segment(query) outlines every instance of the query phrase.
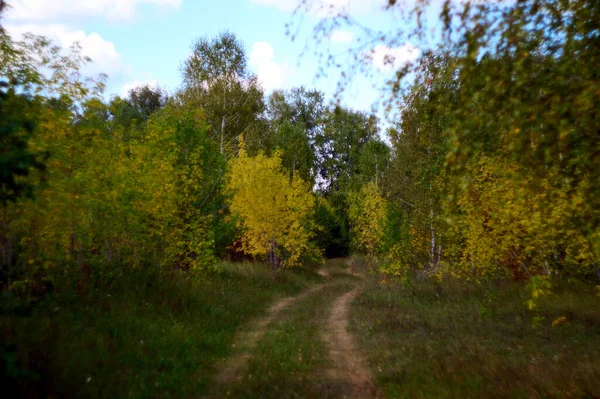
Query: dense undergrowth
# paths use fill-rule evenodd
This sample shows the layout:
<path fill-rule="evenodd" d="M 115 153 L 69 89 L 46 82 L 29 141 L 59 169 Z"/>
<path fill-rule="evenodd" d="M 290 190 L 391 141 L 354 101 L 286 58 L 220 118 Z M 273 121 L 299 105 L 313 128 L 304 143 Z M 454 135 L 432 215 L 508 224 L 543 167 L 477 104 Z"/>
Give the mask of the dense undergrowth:
<path fill-rule="evenodd" d="M 281 281 L 274 283 L 265 264 L 239 263 L 220 263 L 218 272 L 210 276 L 196 277 L 183 273 L 127 274 L 109 283 L 95 284 L 82 295 L 73 290 L 70 294 L 48 295 L 38 303 L 27 303 L 6 292 L 1 301 L 0 330 L 0 374 L 4 393 L 10 392 L 10 397 L 184 397 L 206 392 L 215 372 L 214 362 L 228 355 L 227 344 L 240 325 L 264 311 L 276 298 L 293 294 L 319 281 L 320 277 L 308 270 L 294 270 L 280 276 Z"/>

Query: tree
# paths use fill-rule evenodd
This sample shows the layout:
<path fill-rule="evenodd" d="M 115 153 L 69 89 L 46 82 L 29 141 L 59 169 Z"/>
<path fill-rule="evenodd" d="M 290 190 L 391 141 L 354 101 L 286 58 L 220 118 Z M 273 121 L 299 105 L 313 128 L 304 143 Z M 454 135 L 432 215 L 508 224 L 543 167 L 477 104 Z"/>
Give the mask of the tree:
<path fill-rule="evenodd" d="M 409 109 L 403 116 L 397 148 L 405 148 L 404 155 L 397 154 L 398 177 L 410 183 L 418 182 L 418 190 L 400 181 L 394 198 L 413 204 L 412 221 L 419 217 L 437 233 L 431 235 L 416 231 L 420 248 L 430 247 L 430 259 L 434 259 L 440 238 L 454 242 L 448 248 L 457 269 L 477 280 L 483 275 L 513 278 L 540 273 L 565 273 L 600 278 L 600 143 L 598 139 L 600 90 L 598 77 L 600 4 L 592 0 L 544 0 L 505 2 L 451 1 L 437 2 L 419 1 L 410 9 L 402 9 L 403 2 L 389 0 L 385 8 L 397 21 L 388 32 L 365 28 L 363 38 L 350 51 L 356 63 L 342 74 L 342 88 L 358 70 L 370 70 L 375 49 L 393 49 L 410 43 L 420 49 L 419 61 L 399 68 L 386 76 L 384 99 L 391 108 L 400 97 Z M 316 43 L 326 39 L 333 30 L 356 23 L 343 8 L 331 15 L 316 24 Z M 442 29 L 431 29 L 429 16 L 438 14 Z M 323 58 L 330 65 L 344 65 L 333 56 Z M 420 204 L 405 199 L 412 193 Z M 424 72 L 430 73 L 425 81 L 417 77 Z M 315 2 L 308 0 L 303 2 L 307 10 Z M 415 76 L 423 88 L 413 86 Z M 392 52 L 386 59 L 393 66 Z M 561 237 L 571 237 L 568 243 Z"/>
<path fill-rule="evenodd" d="M 270 141 L 261 147 L 268 150 L 278 148 L 282 151 L 283 166 L 292 173 L 296 170 L 302 178 L 314 184 L 317 173 L 317 159 L 315 154 L 316 138 L 322 128 L 325 113 L 324 98 L 323 93 L 315 90 L 308 90 L 304 87 L 292 88 L 289 92 L 275 91 L 269 97 L 267 103 L 267 114 L 270 126 Z"/>
<path fill-rule="evenodd" d="M 37 238 L 60 237 L 50 245 L 44 255 L 48 256 L 55 248 L 68 248 L 64 253 L 73 258 L 77 241 L 76 221 L 81 215 L 77 197 L 79 191 L 78 166 L 84 161 L 80 157 L 90 150 L 90 138 L 94 135 L 87 131 L 77 136 L 80 141 L 65 143 L 76 130 L 85 103 L 103 90 L 104 75 L 97 78 L 83 78 L 80 73 L 81 67 L 90 60 L 82 55 L 80 47 L 75 43 L 66 53 L 46 38 L 27 34 L 22 42 L 13 42 L 4 30 L 0 29 L 1 44 L 0 70 L 6 91 L 2 90 L 2 117 L 1 122 L 4 160 L 8 163 L 3 169 L 2 200 L 4 206 L 2 218 L 2 264 L 13 277 L 37 276 L 44 271 L 34 261 L 42 251 Z M 55 212 L 47 212 L 56 221 L 62 216 L 60 227 L 52 230 L 46 236 L 41 228 L 47 197 L 54 182 L 59 205 Z M 36 202 L 26 201 L 21 198 L 23 194 L 30 194 L 43 176 L 45 189 L 36 191 Z M 67 207 L 69 212 L 62 213 Z"/>
<path fill-rule="evenodd" d="M 353 238 L 357 249 L 365 251 L 372 265 L 374 265 L 377 257 L 380 253 L 384 237 L 387 208 L 386 202 L 374 181 L 363 186 L 360 191 L 351 193 L 349 199 L 350 206 L 349 211 L 349 215 L 352 227 Z"/>
<path fill-rule="evenodd" d="M 370 140 L 377 138 L 378 132 L 378 125 L 375 117 L 336 106 L 327 112 L 322 131 L 316 136 L 316 146 L 319 168 L 321 192 L 331 192 L 335 191 L 344 192 L 351 188 L 358 189 L 361 184 L 354 178 L 359 174 L 361 152 Z"/>
<path fill-rule="evenodd" d="M 19 93 L 21 85 L 15 82 L 11 83 L 0 80 L 0 203 L 4 204 L 9 201 L 13 201 L 22 196 L 32 197 L 34 186 L 30 180 L 26 179 L 31 170 L 44 170 L 45 166 L 43 153 L 32 151 L 29 147 L 29 142 L 35 130 L 35 120 L 31 114 L 36 105 L 34 100 L 25 93 Z"/>
<path fill-rule="evenodd" d="M 128 94 L 128 97 L 124 98 L 117 96 L 111 99 L 108 109 L 109 116 L 105 123 L 114 135 L 120 135 L 125 140 L 130 140 L 133 138 L 138 138 L 143 134 L 146 123 L 151 115 L 168 105 L 169 99 L 167 94 L 161 88 L 146 84 L 131 89 Z"/>
<path fill-rule="evenodd" d="M 389 131 L 394 153 L 385 182 L 390 201 L 394 204 L 399 218 L 402 244 L 395 248 L 395 263 L 413 271 L 419 270 L 431 272 L 440 264 L 444 253 L 447 228 L 443 206 L 445 175 L 445 157 L 447 153 L 447 139 L 443 132 L 448 123 L 449 104 L 439 100 L 440 97 L 449 98 L 457 90 L 448 67 L 448 62 L 443 56 L 428 54 L 423 57 L 423 69 L 415 76 L 415 80 L 411 93 L 405 96 L 401 120 L 394 129 Z"/>
<path fill-rule="evenodd" d="M 152 86 L 148 84 L 144 84 L 133 88 L 129 91 L 128 96 L 122 103 L 127 106 L 129 112 L 121 110 L 120 115 L 121 119 L 126 113 L 129 118 L 133 119 L 138 123 L 145 123 L 153 113 L 165 107 L 168 101 L 168 96 L 161 88 Z"/>
<path fill-rule="evenodd" d="M 358 161 L 358 166 L 357 179 L 362 181 L 363 185 L 373 180 L 378 185 L 382 187 L 385 182 L 385 178 L 387 174 L 391 157 L 391 147 L 378 137 L 374 137 L 366 143 L 359 154 Z"/>
<path fill-rule="evenodd" d="M 270 158 L 260 152 L 254 157 L 248 156 L 242 140 L 237 158 L 231 160 L 226 187 L 231 196 L 230 205 L 231 212 L 239 217 L 239 226 L 242 230 L 242 248 L 245 253 L 255 256 L 266 257 L 274 275 L 281 266 L 293 266 L 298 264 L 302 255 L 309 250 L 309 241 L 313 235 L 309 224 L 315 201 L 309 185 L 296 174 L 291 177 L 283 170 L 281 156 L 277 151 Z"/>
<path fill-rule="evenodd" d="M 183 88 L 178 101 L 203 108 L 208 121 L 210 136 L 219 143 L 221 154 L 232 154 L 235 149 L 236 140 L 243 132 L 249 136 L 260 133 L 261 129 L 256 128 L 257 122 L 264 110 L 263 93 L 256 76 L 249 71 L 247 63 L 247 56 L 242 43 L 231 32 L 225 31 L 211 40 L 207 38 L 199 38 L 192 44 L 192 53 L 182 65 L 183 81 Z"/>
<path fill-rule="evenodd" d="M 174 268 L 204 270 L 214 261 L 215 247 L 215 230 L 221 221 L 220 214 L 224 204 L 224 199 L 221 192 L 222 186 L 222 178 L 226 165 L 225 160 L 218 150 L 217 144 L 208 139 L 203 111 L 189 107 L 185 108 L 169 105 L 152 116 L 148 122 L 147 131 L 148 140 L 146 145 L 151 152 L 153 161 L 157 162 L 166 161 L 172 173 L 164 183 L 174 191 L 173 199 L 174 212 L 172 216 L 162 228 L 167 227 L 168 235 L 166 239 L 166 260 Z M 155 182 L 154 190 L 162 190 Z M 163 215 L 158 214 L 154 217 L 163 218 Z M 153 211 L 160 213 L 160 208 Z"/>
<path fill-rule="evenodd" d="M 316 235 L 314 239 L 317 246 L 327 258 L 334 258 L 348 255 L 350 251 L 350 235 L 346 220 L 345 215 L 337 212 L 327 199 L 322 196 L 317 196 L 315 215 Z"/>
<path fill-rule="evenodd" d="M 0 93 L 0 204 L 5 205 L 7 201 L 13 201 L 22 196 L 32 196 L 34 186 L 31 181 L 26 179 L 31 170 L 42 170 L 46 167 L 43 161 L 44 154 L 29 149 L 29 142 L 35 130 L 35 109 L 40 105 L 32 90 L 31 84 L 39 81 L 41 77 L 37 71 L 28 64 L 23 61 L 24 51 L 16 47 L 4 29 L 0 25 L 0 60 Z M 0 4 L 0 16 L 5 6 L 3 0 Z"/>

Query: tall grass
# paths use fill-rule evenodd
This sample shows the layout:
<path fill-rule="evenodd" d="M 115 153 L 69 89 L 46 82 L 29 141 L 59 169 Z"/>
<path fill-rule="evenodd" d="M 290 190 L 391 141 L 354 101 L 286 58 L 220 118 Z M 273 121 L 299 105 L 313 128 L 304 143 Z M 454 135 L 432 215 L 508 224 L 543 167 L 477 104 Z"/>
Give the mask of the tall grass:
<path fill-rule="evenodd" d="M 390 398 L 494 397 L 523 398 L 570 397 L 600 397 L 600 298 L 594 293 L 594 287 L 583 284 L 560 285 L 554 288 L 552 294 L 539 300 L 537 309 L 529 310 L 524 304 L 529 294 L 524 286 L 515 284 L 505 287 L 474 285 L 451 281 L 446 283 L 418 282 L 408 285 L 385 281 L 383 276 L 372 276 L 365 289 L 354 304 L 351 323 L 352 329 L 369 356 L 378 381 Z"/>
<path fill-rule="evenodd" d="M 259 314 L 276 298 L 296 293 L 318 281 L 319 277 L 309 271 L 288 271 L 282 281 L 273 281 L 266 265 L 247 263 L 240 264 L 222 263 L 214 274 L 199 276 L 184 273 L 162 272 L 151 269 L 114 276 L 109 279 L 89 279 L 83 290 L 74 283 L 71 290 L 60 286 L 37 303 L 22 302 L 6 291 L 1 302 L 0 325 L 0 371 L 3 392 L 11 392 L 13 397 L 180 397 L 206 393 L 214 373 L 213 365 L 215 361 L 228 355 L 227 343 L 240 326 Z"/>

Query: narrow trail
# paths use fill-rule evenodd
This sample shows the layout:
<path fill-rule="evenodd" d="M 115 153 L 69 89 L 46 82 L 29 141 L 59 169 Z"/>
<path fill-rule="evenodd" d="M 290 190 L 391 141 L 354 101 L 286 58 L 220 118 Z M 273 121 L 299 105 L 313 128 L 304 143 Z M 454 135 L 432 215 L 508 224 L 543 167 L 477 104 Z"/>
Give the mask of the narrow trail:
<path fill-rule="evenodd" d="M 329 354 L 334 366 L 328 372 L 328 377 L 336 390 L 340 393 L 342 398 L 379 398 L 383 397 L 374 383 L 373 375 L 365 358 L 361 356 L 357 349 L 353 338 L 348 331 L 350 305 L 361 289 L 357 288 L 338 298 L 333 304 L 330 315 L 327 321 L 328 327 L 325 331 L 324 341 L 328 344 Z"/>
<path fill-rule="evenodd" d="M 277 302 L 268 309 L 266 315 L 256 321 L 245 331 L 235 337 L 233 341 L 232 347 L 243 349 L 228 359 L 222 366 L 217 376 L 217 383 L 224 385 L 230 384 L 241 379 L 244 371 L 247 367 L 252 356 L 252 352 L 257 345 L 264 337 L 268 330 L 269 325 L 286 309 L 296 302 L 322 289 L 325 285 L 320 285 L 307 290 L 300 294 L 292 297 L 285 298 Z"/>
<path fill-rule="evenodd" d="M 354 288 L 340 296 L 334 296 L 325 306 L 325 312 L 319 318 L 321 340 L 325 345 L 331 364 L 326 369 L 312 370 L 315 380 L 315 384 L 324 388 L 323 394 L 327 397 L 342 398 L 383 398 L 384 396 L 374 383 L 374 378 L 367 361 L 358 350 L 353 337 L 348 330 L 350 305 L 360 291 L 360 286 L 363 276 L 351 268 L 350 260 L 343 259 L 347 267 L 340 268 L 339 259 L 337 263 L 330 262 L 316 272 L 327 281 L 309 289 L 298 295 L 282 299 L 271 306 L 263 317 L 256 320 L 235 336 L 232 343 L 234 354 L 223 362 L 219 368 L 216 381 L 222 387 L 229 387 L 237 383 L 243 383 L 244 378 L 258 345 L 265 337 L 274 324 L 286 314 L 293 312 L 299 302 L 325 288 L 340 284 L 340 280 L 345 281 L 343 276 L 352 276 L 361 279 L 351 284 Z M 302 392 L 296 392 L 294 396 L 302 397 Z"/>

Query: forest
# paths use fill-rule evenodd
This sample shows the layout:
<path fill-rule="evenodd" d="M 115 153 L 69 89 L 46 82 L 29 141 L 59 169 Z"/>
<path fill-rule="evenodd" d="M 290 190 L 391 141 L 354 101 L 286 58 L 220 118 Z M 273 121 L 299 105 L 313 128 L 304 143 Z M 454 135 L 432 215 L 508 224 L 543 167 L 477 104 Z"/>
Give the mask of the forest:
<path fill-rule="evenodd" d="M 125 97 L 105 93 L 106 75 L 87 76 L 81 72 L 91 62 L 76 42 L 67 51 L 45 37 L 29 34 L 17 41 L 0 25 L 0 382 L 4 397 L 545 397 L 599 397 L 600 388 L 600 3 L 593 0 L 446 1 L 436 16 L 441 39 L 383 83 L 386 109 L 397 111 L 391 124 L 373 112 L 350 109 L 317 89 L 304 87 L 266 92 L 250 66 L 244 42 L 229 30 L 191 40 L 191 55 L 181 62 L 181 86 L 170 92 L 153 85 L 135 86 Z M 318 46 L 337 26 L 354 22 L 341 14 L 318 22 L 311 40 Z M 416 42 L 430 33 L 420 22 L 414 32 L 390 31 L 367 37 L 390 44 L 409 37 Z M 369 55 L 357 46 L 353 65 L 342 64 L 340 85 L 369 61 Z M 431 2 L 417 1 L 403 18 L 424 22 Z M 384 10 L 393 14 L 402 2 L 388 0 Z M 305 0 L 296 8 L 298 13 L 313 6 Z"/>

